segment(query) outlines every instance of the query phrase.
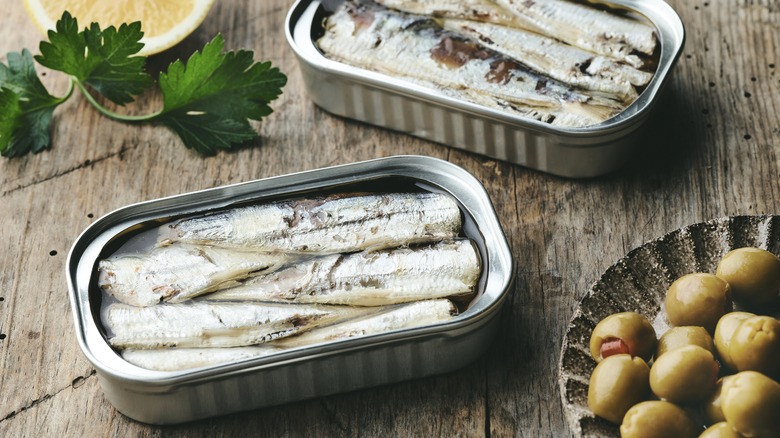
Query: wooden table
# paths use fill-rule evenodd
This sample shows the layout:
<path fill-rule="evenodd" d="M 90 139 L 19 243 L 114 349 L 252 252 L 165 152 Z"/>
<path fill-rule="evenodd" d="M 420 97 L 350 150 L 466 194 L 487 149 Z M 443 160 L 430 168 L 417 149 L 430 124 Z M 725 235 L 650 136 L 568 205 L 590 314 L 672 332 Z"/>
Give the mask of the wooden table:
<path fill-rule="evenodd" d="M 205 159 L 184 148 L 175 136 L 161 127 L 123 125 L 99 116 L 80 95 L 55 111 L 52 150 L 15 159 L 0 159 L 0 255 L 0 436 L 398 436 L 569 435 L 559 394 L 556 371 L 561 341 L 577 302 L 602 272 L 630 249 L 678 227 L 727 215 L 777 213 L 780 191 L 780 9 L 775 0 L 755 0 L 747 2 L 670 0 L 686 25 L 687 44 L 639 154 L 615 174 L 588 180 L 568 180 L 333 116 L 315 107 L 306 95 L 296 61 L 284 38 L 283 22 L 292 0 L 219 0 L 201 27 L 181 46 L 150 61 L 154 67 L 186 55 L 221 31 L 228 49 L 254 49 L 257 59 L 269 59 L 290 77 L 281 98 L 273 103 L 274 113 L 257 126 L 262 138 L 251 147 Z M 516 279 L 498 337 L 479 361 L 449 374 L 165 428 L 140 424 L 119 414 L 103 396 L 94 371 L 77 345 L 63 267 L 70 247 L 80 232 L 98 217 L 126 204 L 205 188 L 396 154 L 418 154 L 439 157 L 464 167 L 484 183 L 498 211 L 515 258 Z M 0 19 L 0 54 L 30 48 L 35 54 L 41 37 L 27 17 L 20 1 L 6 1 Z M 67 83 L 61 75 L 47 72 L 44 81 L 54 94 L 63 94 Z M 141 100 L 133 109 L 145 113 L 157 107 L 154 93 Z"/>

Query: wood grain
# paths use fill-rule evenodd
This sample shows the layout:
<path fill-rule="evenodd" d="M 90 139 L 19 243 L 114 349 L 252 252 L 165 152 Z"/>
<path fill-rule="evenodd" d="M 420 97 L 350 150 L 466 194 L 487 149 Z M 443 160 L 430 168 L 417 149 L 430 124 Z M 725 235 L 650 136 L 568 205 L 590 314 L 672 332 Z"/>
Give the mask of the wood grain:
<path fill-rule="evenodd" d="M 780 186 L 780 7 L 775 0 L 701 1 L 669 0 L 683 20 L 687 33 L 686 48 L 634 158 L 617 173 L 588 180 L 566 180 L 401 134 L 335 117 L 320 110 L 307 98 L 296 61 L 283 36 L 283 20 L 292 1 L 218 1 L 202 26 L 181 45 L 149 61 L 153 70 L 187 54 L 221 32 L 229 49 L 247 48 L 278 66 L 290 77 L 272 115 L 256 125 L 262 137 L 251 147 L 205 159 L 184 148 L 174 135 L 160 127 L 121 125 L 99 115 L 77 96 L 55 112 L 52 149 L 37 155 L 0 160 L 0 255 L 0 375 L 0 436 L 259 436 L 568 436 L 556 381 L 560 344 L 578 300 L 605 269 L 631 249 L 659 235 L 688 224 L 735 214 L 778 214 Z M 77 346 L 64 273 L 65 257 L 78 234 L 96 218 L 126 204 L 220 185 L 396 154 L 419 154 L 442 158 L 464 167 L 484 183 L 495 205 L 515 256 L 516 280 L 497 337 L 484 356 L 471 365 L 449 374 L 165 428 L 139 424 L 119 414 L 102 395 L 94 371 Z M 30 22 L 20 1 L 11 1 L 0 15 L 0 55 L 27 47 L 35 53 L 40 36 Z M 64 92 L 67 83 L 61 75 L 48 71 L 43 81 L 53 91 Z M 153 111 L 160 98 L 152 93 L 127 110 L 140 112 Z"/>

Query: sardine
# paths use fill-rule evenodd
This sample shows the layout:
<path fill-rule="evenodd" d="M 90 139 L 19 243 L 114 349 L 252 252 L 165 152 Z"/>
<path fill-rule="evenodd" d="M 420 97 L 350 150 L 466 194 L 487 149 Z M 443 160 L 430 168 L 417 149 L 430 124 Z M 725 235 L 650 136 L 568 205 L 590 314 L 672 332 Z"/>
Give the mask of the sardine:
<path fill-rule="evenodd" d="M 515 14 L 500 6 L 491 0 L 374 0 L 374 2 L 389 8 L 413 14 L 430 16 L 438 18 L 450 18 L 492 23 L 515 27 L 523 27 L 523 22 Z"/>
<path fill-rule="evenodd" d="M 458 235 L 461 225 L 461 213 L 454 199 L 445 194 L 427 193 L 389 193 L 290 200 L 237 208 L 203 216 L 185 219 L 172 224 L 170 228 L 174 235 L 172 239 L 184 242 L 236 248 L 253 248 L 270 252 L 328 254 L 391 247 L 422 242 L 450 239 Z"/>
<path fill-rule="evenodd" d="M 315 345 L 331 341 L 383 333 L 395 330 L 425 326 L 450 320 L 458 312 L 452 302 L 446 299 L 420 301 L 388 307 L 381 312 L 326 326 L 321 326 L 299 335 L 287 337 L 267 344 L 271 346 L 286 349 L 296 347 Z"/>
<path fill-rule="evenodd" d="M 536 31 L 592 52 L 620 59 L 639 68 L 643 63 L 635 52 L 651 55 L 655 49 L 657 42 L 654 27 L 637 20 L 627 18 L 581 4 L 563 0 L 496 0 L 497 4 L 516 14 L 517 18 L 527 24 L 529 30 Z"/>
<path fill-rule="evenodd" d="M 178 303 L 211 291 L 237 284 L 236 281 L 254 275 L 275 270 L 291 258 L 287 255 L 245 251 L 241 252 L 211 247 L 174 244 L 152 248 L 149 252 L 118 255 L 100 261 L 98 265 L 99 272 L 98 284 L 100 288 L 123 303 L 139 306 L 149 306 L 162 302 Z"/>
<path fill-rule="evenodd" d="M 355 306 L 378 306 L 419 300 L 467 295 L 473 293 L 480 274 L 480 260 L 473 243 L 467 239 L 443 242 L 427 246 L 319 257 L 284 268 L 278 271 L 250 279 L 240 286 L 212 293 L 202 299 L 236 301 L 243 300 L 330 304 L 339 304 Z"/>
<path fill-rule="evenodd" d="M 122 351 L 122 356 L 126 361 L 143 368 L 161 371 L 173 371 L 211 366 L 271 355 L 298 347 L 311 346 L 344 339 L 352 338 L 429 325 L 450 320 L 456 312 L 456 308 L 449 300 L 441 299 L 389 306 L 376 313 L 316 328 L 298 335 L 287 337 L 261 345 L 241 347 L 221 348 L 217 347 L 200 348 L 130 349 Z"/>
<path fill-rule="evenodd" d="M 155 349 L 150 350 L 128 349 L 121 352 L 123 359 L 132 364 L 146 369 L 160 371 L 177 371 L 217 365 L 270 355 L 284 350 L 280 348 L 263 345 L 254 346 L 223 348 L 218 347 L 206 348 L 177 348 Z"/>
<path fill-rule="evenodd" d="M 271 303 L 233 303 L 192 302 L 179 304 L 161 304 L 149 307 L 136 307 L 116 302 L 106 307 L 102 317 L 105 328 L 110 332 L 107 337 L 113 347 L 122 349 L 126 348 L 145 349 L 168 347 L 197 348 L 204 347 L 228 347 L 254 345 L 305 331 L 317 326 L 374 312 L 374 308 L 359 308 L 343 306 L 314 306 Z"/>
<path fill-rule="evenodd" d="M 580 90 L 533 71 L 511 59 L 452 32 L 445 31 L 433 20 L 421 16 L 399 13 L 382 8 L 347 2 L 325 21 L 325 34 L 316 42 L 326 55 L 338 61 L 402 78 L 412 77 L 461 92 L 465 98 L 473 94 L 482 94 L 506 102 L 511 106 L 528 108 L 525 113 L 536 115 L 537 120 L 558 125 L 587 126 L 603 122 L 623 110 L 626 106 L 618 97 Z"/>
<path fill-rule="evenodd" d="M 640 70 L 626 64 L 618 62 L 611 58 L 597 55 L 548 37 L 520 29 L 501 26 L 496 24 L 453 19 L 444 19 L 439 22 L 446 29 L 479 41 L 483 45 L 518 61 L 533 69 L 565 83 L 590 90 L 616 94 L 629 103 L 638 97 L 635 87 L 646 85 L 652 77 L 652 73 Z"/>
<path fill-rule="evenodd" d="M 562 41 L 576 47 L 601 55 L 615 58 L 638 68 L 645 64 L 637 53 L 648 55 L 653 53 L 657 45 L 657 39 L 654 28 L 649 24 L 582 4 L 564 0 L 398 0 L 375 0 L 379 4 L 402 11 L 431 16 L 487 22 L 524 29 Z"/>

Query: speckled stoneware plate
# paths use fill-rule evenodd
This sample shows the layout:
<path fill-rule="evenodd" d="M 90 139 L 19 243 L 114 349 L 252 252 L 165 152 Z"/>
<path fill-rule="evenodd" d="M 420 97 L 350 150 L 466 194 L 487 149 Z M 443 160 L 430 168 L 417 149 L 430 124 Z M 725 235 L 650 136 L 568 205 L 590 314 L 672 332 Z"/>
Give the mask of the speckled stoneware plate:
<path fill-rule="evenodd" d="M 590 356 L 589 347 L 590 334 L 597 323 L 610 314 L 626 311 L 634 311 L 642 314 L 652 321 L 659 337 L 663 333 L 664 318 L 659 314 L 667 289 L 674 280 L 685 274 L 696 272 L 714 272 L 721 257 L 732 249 L 749 246 L 759 247 L 780 255 L 780 216 L 734 216 L 686 226 L 636 248 L 614 264 L 593 284 L 573 315 L 562 346 L 559 368 L 559 382 L 563 402 L 573 434 L 584 436 L 619 436 L 618 427 L 593 415 L 587 407 L 588 382 L 596 363 Z"/>

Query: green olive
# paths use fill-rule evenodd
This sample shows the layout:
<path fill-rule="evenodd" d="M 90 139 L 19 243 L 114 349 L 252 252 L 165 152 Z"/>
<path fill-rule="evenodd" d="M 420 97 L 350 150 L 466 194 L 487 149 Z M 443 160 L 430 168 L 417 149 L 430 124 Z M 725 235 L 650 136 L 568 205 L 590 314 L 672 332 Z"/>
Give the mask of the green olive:
<path fill-rule="evenodd" d="M 778 292 L 780 288 L 780 259 L 772 253 L 763 249 L 746 247 L 733 250 L 726 254 L 719 263 L 715 274 L 731 285 L 734 302 L 748 306 L 761 306 L 778 302 Z"/>
<path fill-rule="evenodd" d="M 598 323 L 591 334 L 590 343 L 590 350 L 593 358 L 597 361 L 614 354 L 627 354 L 640 357 L 646 361 L 650 360 L 655 350 L 657 340 L 655 332 L 648 319 L 636 312 L 623 312 L 608 316 Z"/>
<path fill-rule="evenodd" d="M 634 406 L 627 412 L 620 427 L 621 438 L 677 437 L 675 438 L 697 437 L 699 431 L 696 425 L 689 415 L 681 408 L 672 403 L 664 401 L 645 401 Z"/>
<path fill-rule="evenodd" d="M 715 388 L 719 369 L 712 353 L 698 346 L 690 345 L 669 351 L 655 360 L 649 375 L 651 391 L 660 398 L 675 403 L 684 403 L 702 401 L 711 395 Z"/>
<path fill-rule="evenodd" d="M 714 332 L 718 320 L 726 313 L 732 310 L 730 287 L 728 283 L 712 274 L 706 273 L 693 273 L 678 278 L 668 289 L 665 301 L 665 306 L 668 319 L 674 326 L 702 326 L 710 333 Z"/>
<path fill-rule="evenodd" d="M 702 406 L 701 412 L 707 425 L 725 421 L 722 410 L 721 401 L 722 388 L 725 381 L 729 380 L 733 376 L 725 376 L 717 381 L 714 391 L 707 401 Z"/>
<path fill-rule="evenodd" d="M 740 322 L 730 340 L 729 355 L 737 371 L 744 371 L 751 370 L 760 372 L 773 377 L 780 377 L 780 321 L 770 316 L 752 316 Z"/>
<path fill-rule="evenodd" d="M 712 425 L 703 432 L 698 438 L 742 438 L 743 436 L 737 432 L 726 422 L 722 421 Z"/>
<path fill-rule="evenodd" d="M 715 354 L 715 349 L 712 337 L 702 326 L 681 326 L 679 327 L 674 327 L 666 331 L 660 338 L 657 345 L 655 357 L 656 359 L 666 352 L 678 348 L 688 345 L 697 345 Z"/>
<path fill-rule="evenodd" d="M 744 371 L 734 375 L 728 381 L 724 382 L 721 398 L 722 410 L 727 422 L 740 434 L 750 437 L 777 437 L 780 430 L 780 384 L 760 373 L 753 371 Z"/>
<path fill-rule="evenodd" d="M 730 353 L 730 344 L 731 338 L 739 325 L 742 321 L 750 317 L 755 316 L 753 313 L 745 312 L 730 312 L 723 316 L 718 322 L 713 338 L 714 343 L 719 357 L 722 364 L 733 370 L 735 367 L 731 359 Z"/>
<path fill-rule="evenodd" d="M 627 354 L 618 354 L 606 358 L 598 363 L 591 375 L 588 393 L 588 406 L 594 414 L 616 424 L 620 424 L 626 411 L 635 404 L 647 399 L 650 391 L 648 381 L 649 369 L 646 363 L 640 357 L 633 357 Z"/>

